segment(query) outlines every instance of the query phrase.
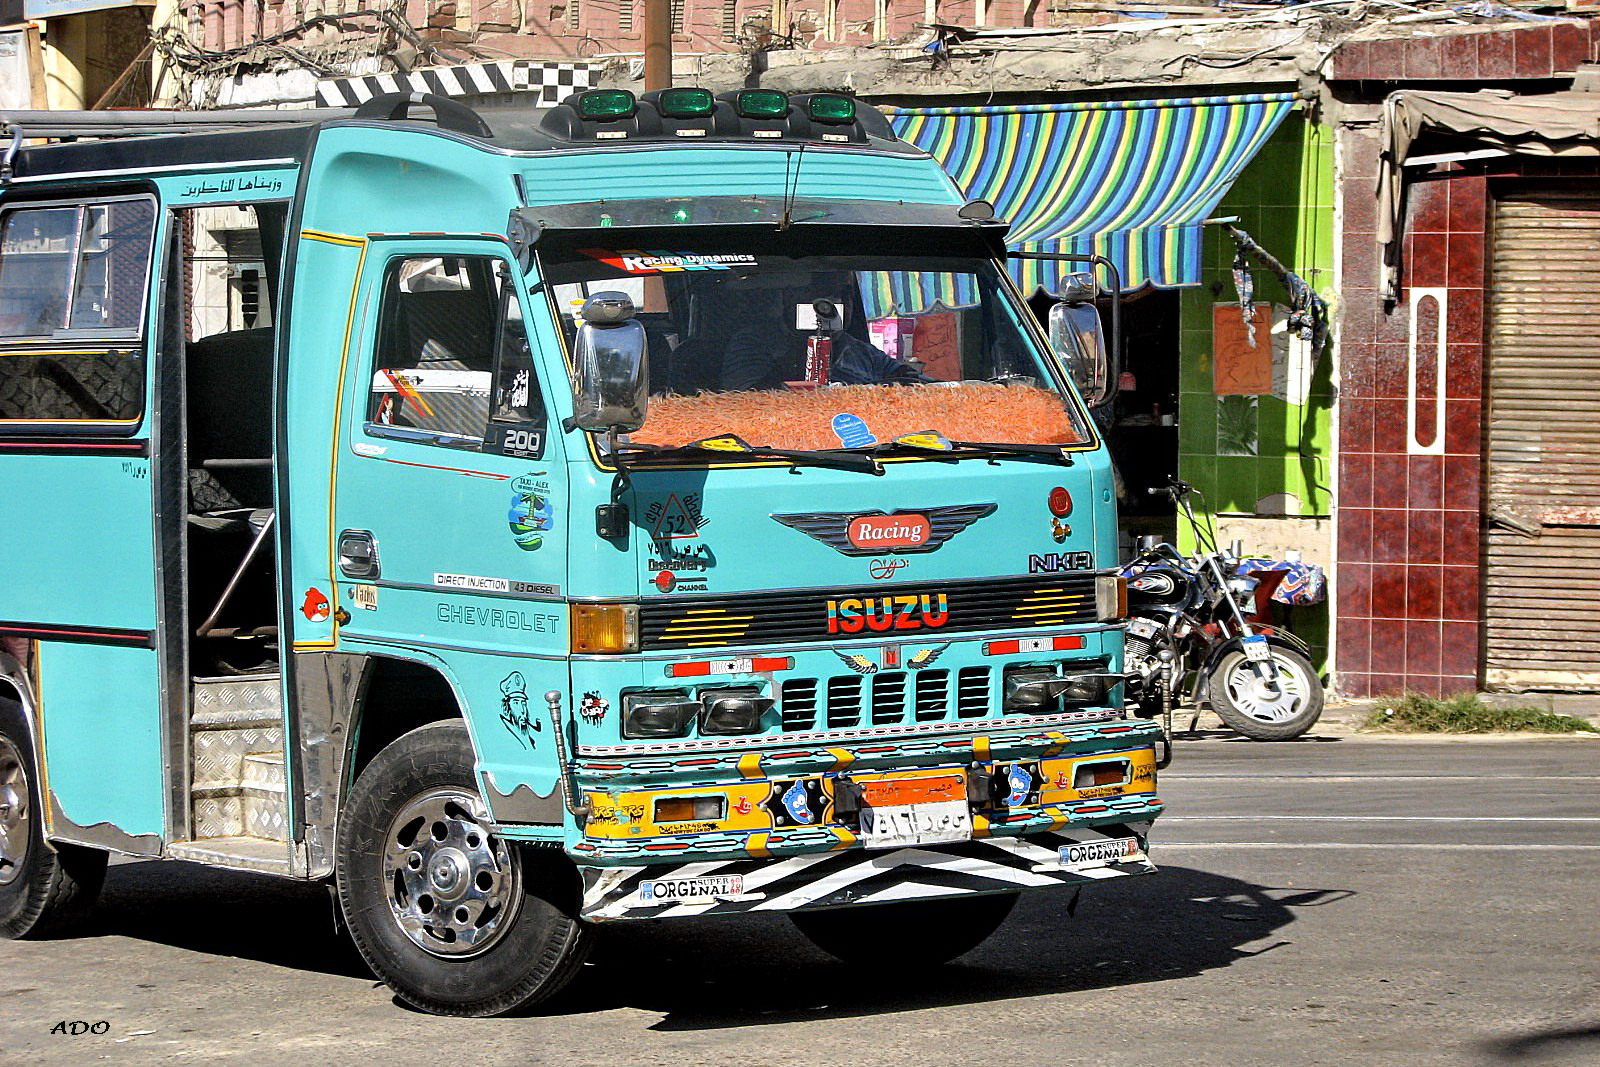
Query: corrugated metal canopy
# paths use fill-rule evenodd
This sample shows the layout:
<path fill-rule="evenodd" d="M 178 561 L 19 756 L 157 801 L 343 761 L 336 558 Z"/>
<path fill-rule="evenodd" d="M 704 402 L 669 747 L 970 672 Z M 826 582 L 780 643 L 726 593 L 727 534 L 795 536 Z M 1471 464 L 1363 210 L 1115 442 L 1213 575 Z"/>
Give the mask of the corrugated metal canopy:
<path fill-rule="evenodd" d="M 1195 286 L 1200 280 L 1201 223 L 1299 99 L 1298 93 L 1284 93 L 1195 98 L 979 107 L 911 108 L 890 110 L 890 120 L 899 135 L 932 154 L 970 198 L 988 199 L 1011 225 L 1010 246 L 1031 251 L 1103 254 L 1118 265 L 1125 288 Z M 1011 271 L 1025 290 L 1054 289 L 1059 275 L 1072 267 L 1055 262 L 1013 261 Z"/>

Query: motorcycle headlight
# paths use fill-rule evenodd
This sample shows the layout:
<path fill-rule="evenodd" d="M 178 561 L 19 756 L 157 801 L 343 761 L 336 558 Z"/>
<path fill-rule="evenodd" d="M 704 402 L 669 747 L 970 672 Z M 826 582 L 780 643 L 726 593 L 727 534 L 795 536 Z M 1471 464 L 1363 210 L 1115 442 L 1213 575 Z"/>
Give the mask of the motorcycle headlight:
<path fill-rule="evenodd" d="M 1259 581 L 1255 577 L 1237 575 L 1229 578 L 1227 585 L 1230 595 L 1236 604 L 1244 611 L 1252 611 L 1255 606 L 1254 597 Z"/>

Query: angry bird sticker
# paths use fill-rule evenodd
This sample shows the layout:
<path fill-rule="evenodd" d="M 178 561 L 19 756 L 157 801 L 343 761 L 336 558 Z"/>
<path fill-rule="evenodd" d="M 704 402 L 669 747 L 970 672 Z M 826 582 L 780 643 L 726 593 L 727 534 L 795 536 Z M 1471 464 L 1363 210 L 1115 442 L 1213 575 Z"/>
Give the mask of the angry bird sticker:
<path fill-rule="evenodd" d="M 328 597 L 316 588 L 307 588 L 300 611 L 309 621 L 317 623 L 326 621 L 330 617 L 331 606 Z"/>

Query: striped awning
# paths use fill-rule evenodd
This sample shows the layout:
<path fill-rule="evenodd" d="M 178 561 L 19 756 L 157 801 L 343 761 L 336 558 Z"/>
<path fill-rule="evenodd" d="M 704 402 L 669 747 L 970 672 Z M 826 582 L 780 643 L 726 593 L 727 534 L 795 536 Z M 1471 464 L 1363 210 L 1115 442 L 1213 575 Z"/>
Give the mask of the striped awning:
<path fill-rule="evenodd" d="M 1124 288 L 1194 286 L 1200 281 L 1201 223 L 1300 98 L 1295 92 L 1217 97 L 974 107 L 906 108 L 888 111 L 897 134 L 934 155 L 969 198 L 990 200 L 1012 227 L 1008 239 L 1012 247 L 1030 251 L 1103 254 L 1119 266 Z M 1058 276 L 1074 267 L 1056 262 L 1012 261 L 1012 272 L 1026 292 L 1055 288 Z"/>

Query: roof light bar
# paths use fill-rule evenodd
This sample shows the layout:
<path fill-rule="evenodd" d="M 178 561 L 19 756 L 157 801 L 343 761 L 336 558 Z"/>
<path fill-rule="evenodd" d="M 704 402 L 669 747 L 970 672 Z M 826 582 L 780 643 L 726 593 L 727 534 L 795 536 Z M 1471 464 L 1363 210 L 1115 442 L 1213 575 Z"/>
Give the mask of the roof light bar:
<path fill-rule="evenodd" d="M 580 94 L 577 101 L 577 112 L 583 120 L 604 121 L 630 117 L 635 113 L 637 106 L 636 99 L 631 91 L 620 89 L 592 89 Z"/>
<path fill-rule="evenodd" d="M 657 110 L 664 116 L 675 118 L 697 118 L 711 115 L 715 108 L 715 100 L 712 93 L 707 89 L 695 87 L 675 87 L 661 90 L 655 101 Z"/>
<path fill-rule="evenodd" d="M 811 120 L 820 123 L 834 125 L 844 125 L 853 124 L 856 120 L 856 107 L 854 99 L 845 96 L 832 94 L 814 94 L 808 98 L 808 113 Z"/>
<path fill-rule="evenodd" d="M 789 108 L 789 101 L 787 95 L 781 91 L 768 89 L 749 89 L 737 91 L 734 95 L 734 104 L 736 112 L 740 117 L 758 119 L 781 119 L 787 116 Z"/>

